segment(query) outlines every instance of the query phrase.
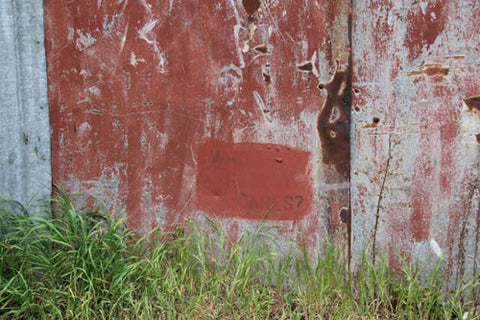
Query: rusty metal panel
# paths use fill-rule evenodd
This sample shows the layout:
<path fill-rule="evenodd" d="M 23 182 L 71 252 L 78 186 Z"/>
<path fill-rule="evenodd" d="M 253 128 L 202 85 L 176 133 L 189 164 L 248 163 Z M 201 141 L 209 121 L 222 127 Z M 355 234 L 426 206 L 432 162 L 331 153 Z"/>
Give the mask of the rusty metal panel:
<path fill-rule="evenodd" d="M 47 96 L 47 84 L 44 39 L 43 16 L 43 3 L 34 0 L 10 1 L 0 0 L 0 142 L 0 197 L 11 198 L 26 204 L 35 197 L 47 199 L 50 195 L 50 143 L 49 114 Z"/>
<path fill-rule="evenodd" d="M 340 209 L 349 207 L 349 133 L 350 119 L 349 4 L 330 1 L 270 1 L 250 0 L 210 1 L 150 1 L 146 0 L 90 1 L 45 0 L 48 69 L 52 132 L 52 169 L 55 180 L 65 184 L 70 190 L 93 193 L 119 213 L 127 213 L 129 224 L 143 232 L 157 225 L 167 229 L 181 223 L 185 218 L 208 214 L 218 218 L 233 238 L 240 230 L 268 219 L 285 227 L 278 231 L 281 239 L 306 243 L 314 250 L 324 244 L 325 230 L 339 240 L 345 240 L 346 228 L 340 221 Z M 317 86 L 323 82 L 326 95 Z"/>
<path fill-rule="evenodd" d="M 479 260 L 480 142 L 480 82 L 480 40 L 478 36 L 480 3 L 474 0 L 456 1 L 437 0 L 423 1 L 359 1 L 354 4 L 353 51 L 353 108 L 352 168 L 353 246 L 354 262 L 359 263 L 362 250 L 369 248 L 373 260 L 386 253 L 393 267 L 399 267 L 397 252 L 405 254 L 413 260 L 428 264 L 436 262 L 440 254 L 446 258 L 447 275 L 445 281 L 456 283 L 464 276 L 468 278 L 478 271 Z"/>

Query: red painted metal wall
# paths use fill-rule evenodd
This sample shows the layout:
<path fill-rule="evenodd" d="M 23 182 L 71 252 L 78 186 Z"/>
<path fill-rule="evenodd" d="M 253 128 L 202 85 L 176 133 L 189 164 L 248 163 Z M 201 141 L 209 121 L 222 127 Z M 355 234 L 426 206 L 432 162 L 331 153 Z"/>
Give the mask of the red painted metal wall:
<path fill-rule="evenodd" d="M 313 251 L 322 247 L 327 230 L 336 241 L 351 244 L 354 264 L 358 263 L 363 250 L 368 249 L 374 261 L 386 252 L 393 267 L 400 265 L 395 252 L 405 253 L 412 259 L 434 264 L 440 255 L 446 258 L 450 283 L 477 271 L 479 234 L 480 96 L 479 76 L 480 42 L 478 35 L 480 4 L 474 0 L 456 2 L 441 0 L 418 1 L 296 1 L 256 0 L 198 1 L 98 0 L 81 2 L 45 0 L 47 53 L 52 132 L 52 168 L 55 180 L 66 185 L 71 191 L 91 192 L 119 213 L 128 215 L 129 224 L 143 232 L 157 225 L 169 229 L 189 218 L 208 215 L 218 218 L 233 238 L 243 228 L 255 227 L 263 219 L 286 227 L 278 230 L 280 240 L 306 242 Z"/>
<path fill-rule="evenodd" d="M 347 230 L 340 220 L 340 209 L 349 207 L 349 128 L 350 124 L 349 5 L 328 1 L 287 2 L 250 0 L 210 1 L 159 1 L 137 0 L 71 2 L 45 0 L 49 91 L 51 107 L 53 167 L 54 180 L 66 185 L 70 191 L 91 192 L 120 213 L 127 213 L 129 224 L 143 232 L 155 226 L 170 228 L 183 222 L 186 217 L 195 217 L 207 214 L 218 218 L 233 238 L 240 229 L 256 226 L 263 219 L 286 227 L 278 231 L 280 240 L 306 242 L 313 250 L 323 245 L 327 229 L 339 240 L 344 240 Z"/>

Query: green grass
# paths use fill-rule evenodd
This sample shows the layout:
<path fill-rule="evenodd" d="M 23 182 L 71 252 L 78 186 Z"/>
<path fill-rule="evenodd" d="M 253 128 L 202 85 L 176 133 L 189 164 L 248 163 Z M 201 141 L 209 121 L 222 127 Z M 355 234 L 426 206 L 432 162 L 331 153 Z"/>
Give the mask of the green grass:
<path fill-rule="evenodd" d="M 332 244 L 317 258 L 307 257 L 306 250 L 293 251 L 282 258 L 277 255 L 271 227 L 261 227 L 252 233 L 244 233 L 236 243 L 230 242 L 217 223 L 209 219 L 208 227 L 202 229 L 190 222 L 170 233 L 163 233 L 156 229 L 142 238 L 119 220 L 99 211 L 77 210 L 61 189 L 52 204 L 55 212 L 31 216 L 26 208 L 13 201 L 0 202 L 0 319 L 253 319 L 462 319 L 464 312 L 471 309 L 472 305 L 461 298 L 477 286 L 478 282 L 472 280 L 445 298 L 442 294 L 440 263 L 428 280 L 421 282 L 412 266 L 406 263 L 400 275 L 393 275 L 385 262 L 376 268 L 365 262 L 353 276 L 348 272 L 339 249 Z"/>

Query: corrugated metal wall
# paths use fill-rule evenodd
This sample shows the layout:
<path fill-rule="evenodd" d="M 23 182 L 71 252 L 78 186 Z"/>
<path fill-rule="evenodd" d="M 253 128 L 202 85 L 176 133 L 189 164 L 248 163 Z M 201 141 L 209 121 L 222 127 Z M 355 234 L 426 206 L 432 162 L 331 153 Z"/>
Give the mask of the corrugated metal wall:
<path fill-rule="evenodd" d="M 35 195 L 39 198 L 50 197 L 51 179 L 49 114 L 47 96 L 47 81 L 45 61 L 44 31 L 43 22 L 43 6 L 42 1 L 30 0 L 0 0 L 0 196 L 16 199 L 25 204 Z"/>

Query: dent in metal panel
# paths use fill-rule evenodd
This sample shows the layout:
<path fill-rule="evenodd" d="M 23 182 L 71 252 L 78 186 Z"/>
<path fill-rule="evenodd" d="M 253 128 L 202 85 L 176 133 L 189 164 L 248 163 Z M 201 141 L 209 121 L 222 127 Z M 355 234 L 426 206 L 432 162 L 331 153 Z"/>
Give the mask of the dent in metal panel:
<path fill-rule="evenodd" d="M 34 198 L 49 198 L 51 184 L 49 114 L 48 108 L 43 26 L 43 10 L 42 3 L 37 1 L 0 1 L 0 72 L 2 79 L 2 84 L 0 88 L 0 107 L 1 111 L 0 124 L 0 196 L 11 198 L 25 204 Z"/>

